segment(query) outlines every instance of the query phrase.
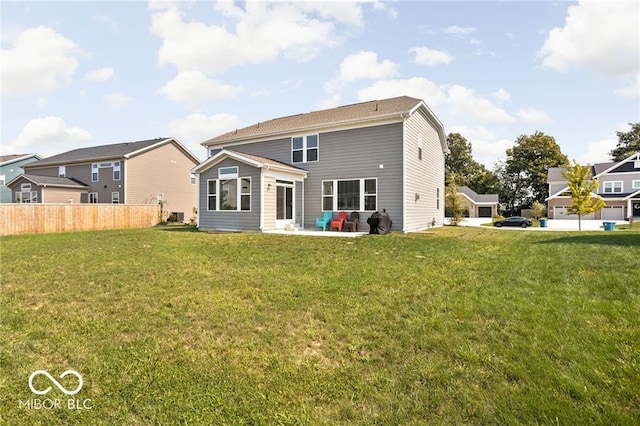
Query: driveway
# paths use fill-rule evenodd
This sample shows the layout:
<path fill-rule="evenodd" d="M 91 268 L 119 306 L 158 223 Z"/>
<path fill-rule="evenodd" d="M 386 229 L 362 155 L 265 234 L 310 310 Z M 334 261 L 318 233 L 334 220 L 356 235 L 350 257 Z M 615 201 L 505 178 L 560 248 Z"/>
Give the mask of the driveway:
<path fill-rule="evenodd" d="M 531 227 L 526 229 L 534 231 L 578 231 L 578 220 L 565 220 L 551 219 L 547 221 L 547 228 Z M 582 220 L 582 231 L 604 231 L 602 220 Z M 467 226 L 476 227 L 491 222 L 491 218 L 465 218 L 460 224 L 460 226 Z M 498 229 L 510 229 L 521 230 L 524 228 L 514 227 L 504 227 Z M 614 221 L 618 224 L 628 224 L 628 222 L 623 220 L 621 221 Z M 448 223 L 446 218 L 444 223 Z"/>

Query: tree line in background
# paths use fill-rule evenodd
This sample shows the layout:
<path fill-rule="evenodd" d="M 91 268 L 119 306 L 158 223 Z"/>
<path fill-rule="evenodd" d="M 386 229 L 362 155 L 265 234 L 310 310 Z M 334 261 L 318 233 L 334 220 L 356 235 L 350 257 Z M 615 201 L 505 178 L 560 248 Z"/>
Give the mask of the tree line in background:
<path fill-rule="evenodd" d="M 578 164 L 571 166 L 568 159 L 552 136 L 537 131 L 531 135 L 522 135 L 517 138 L 513 147 L 506 150 L 507 160 L 497 162 L 491 171 L 473 158 L 471 143 L 459 133 L 450 133 L 447 137 L 449 152 L 445 157 L 445 179 L 448 189 L 466 186 L 480 194 L 499 194 L 503 215 L 519 215 L 522 209 L 529 209 L 533 207 L 538 211 L 540 205 L 544 205 L 546 198 L 549 196 L 547 178 L 548 169 L 552 167 L 561 167 L 574 168 Z M 618 142 L 616 147 L 609 153 L 611 161 L 619 162 L 636 152 L 640 152 L 640 122 L 630 123 L 631 129 L 626 132 L 617 132 Z M 584 185 L 593 185 L 589 176 L 584 176 Z"/>

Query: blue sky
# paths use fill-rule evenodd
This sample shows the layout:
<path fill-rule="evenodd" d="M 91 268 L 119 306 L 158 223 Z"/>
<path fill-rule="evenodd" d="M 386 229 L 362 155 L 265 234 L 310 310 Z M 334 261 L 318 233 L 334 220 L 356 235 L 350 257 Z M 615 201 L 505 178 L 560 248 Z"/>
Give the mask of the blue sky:
<path fill-rule="evenodd" d="M 640 7 L 636 1 L 544 2 L 501 1 L 497 2 L 427 2 L 331 1 L 309 2 L 117 2 L 2 2 L 2 154 L 35 152 L 47 156 L 80 147 L 173 136 L 204 161 L 206 153 L 199 143 L 224 132 L 273 118 L 374 99 L 405 95 L 424 99 L 445 126 L 446 133 L 459 132 L 472 143 L 474 157 L 489 167 L 503 158 L 518 136 L 541 131 L 554 137 L 568 158 L 588 163 L 609 161 L 608 153 L 618 141 L 615 132 L 628 130 L 627 123 L 640 121 L 639 77 L 640 73 Z"/>

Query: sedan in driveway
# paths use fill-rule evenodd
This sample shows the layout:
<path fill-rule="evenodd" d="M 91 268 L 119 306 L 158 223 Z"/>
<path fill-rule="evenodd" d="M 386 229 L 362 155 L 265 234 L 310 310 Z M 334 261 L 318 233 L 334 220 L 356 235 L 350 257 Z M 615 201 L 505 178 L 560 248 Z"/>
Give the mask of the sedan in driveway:
<path fill-rule="evenodd" d="M 531 220 L 518 216 L 513 217 L 509 217 L 505 219 L 496 221 L 492 224 L 496 227 L 509 226 L 514 226 L 519 227 L 526 228 L 532 225 Z"/>

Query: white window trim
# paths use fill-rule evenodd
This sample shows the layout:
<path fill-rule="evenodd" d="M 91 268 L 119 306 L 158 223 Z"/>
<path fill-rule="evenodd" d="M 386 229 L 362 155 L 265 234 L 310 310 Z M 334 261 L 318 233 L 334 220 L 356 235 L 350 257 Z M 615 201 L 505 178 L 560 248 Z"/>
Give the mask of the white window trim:
<path fill-rule="evenodd" d="M 90 192 L 88 196 L 88 203 L 91 204 L 97 204 L 98 202 L 98 193 L 96 192 Z M 95 201 L 92 201 L 92 197 L 93 197 Z"/>
<path fill-rule="evenodd" d="M 632 183 L 632 189 L 640 189 L 640 180 L 633 180 Z"/>
<path fill-rule="evenodd" d="M 94 182 L 98 182 L 99 180 L 99 168 L 98 163 L 92 163 L 91 168 L 91 181 Z M 95 174 L 95 180 L 94 177 L 94 172 Z"/>
<path fill-rule="evenodd" d="M 622 194 L 624 190 L 623 187 L 623 181 L 607 181 L 603 182 L 603 193 L 606 194 Z M 620 184 L 620 191 L 614 191 L 615 185 L 616 184 Z M 607 190 L 607 186 L 610 186 L 609 190 Z"/>
<path fill-rule="evenodd" d="M 120 193 L 117 191 L 113 191 L 111 194 L 111 203 L 114 204 L 120 204 Z"/>
<path fill-rule="evenodd" d="M 66 166 L 62 165 L 64 166 L 58 166 L 58 177 L 66 177 Z"/>
<path fill-rule="evenodd" d="M 309 135 L 301 135 L 295 136 L 291 138 L 291 164 L 297 164 L 311 162 L 318 162 L 320 154 L 320 141 L 319 134 L 311 134 Z M 307 154 L 310 149 L 314 149 L 318 151 L 317 152 L 316 160 L 309 161 L 307 158 Z M 308 147 L 307 142 L 307 138 L 311 136 L 315 136 L 317 144 L 315 147 Z M 303 143 L 301 148 L 294 149 L 293 143 L 295 138 L 302 138 Z M 302 161 L 294 162 L 294 151 L 302 151 Z"/>
<path fill-rule="evenodd" d="M 378 207 L 378 198 L 379 196 L 378 177 L 370 177 L 368 178 L 336 179 L 329 179 L 321 181 L 321 205 L 324 212 L 324 199 L 328 197 L 332 197 L 332 211 L 345 210 L 338 208 L 338 182 L 351 181 L 359 181 L 360 184 L 359 207 L 353 210 L 358 211 L 377 211 Z M 371 194 L 365 194 L 365 181 L 369 180 L 374 180 L 376 183 L 376 192 Z M 375 197 L 375 210 L 364 210 L 366 196 L 367 197 Z M 323 191 L 325 182 L 332 182 L 332 194 L 329 196 L 324 196 Z"/>
<path fill-rule="evenodd" d="M 121 178 L 121 165 L 120 161 L 114 161 L 113 164 L 113 180 L 115 181 L 119 181 Z M 118 177 L 116 179 L 116 172 L 118 173 Z"/>
<path fill-rule="evenodd" d="M 5 181 L 6 179 L 5 174 L 0 174 L 0 186 L 5 186 Z"/>
<path fill-rule="evenodd" d="M 221 179 L 207 179 L 207 194 L 206 205 L 207 211 L 213 212 L 250 213 L 252 210 L 252 178 L 248 176 L 246 177 L 226 177 L 228 175 L 223 175 L 225 177 Z M 236 196 L 237 204 L 236 209 L 232 210 L 220 208 L 221 196 L 220 186 L 222 180 L 236 180 Z M 242 208 L 242 196 L 249 196 L 249 210 L 243 210 Z M 241 181 L 245 179 L 249 180 L 249 192 L 242 192 L 242 186 Z M 215 209 L 209 209 L 209 196 L 216 196 L 215 205 Z M 215 194 L 209 192 L 210 182 L 215 182 Z"/>

